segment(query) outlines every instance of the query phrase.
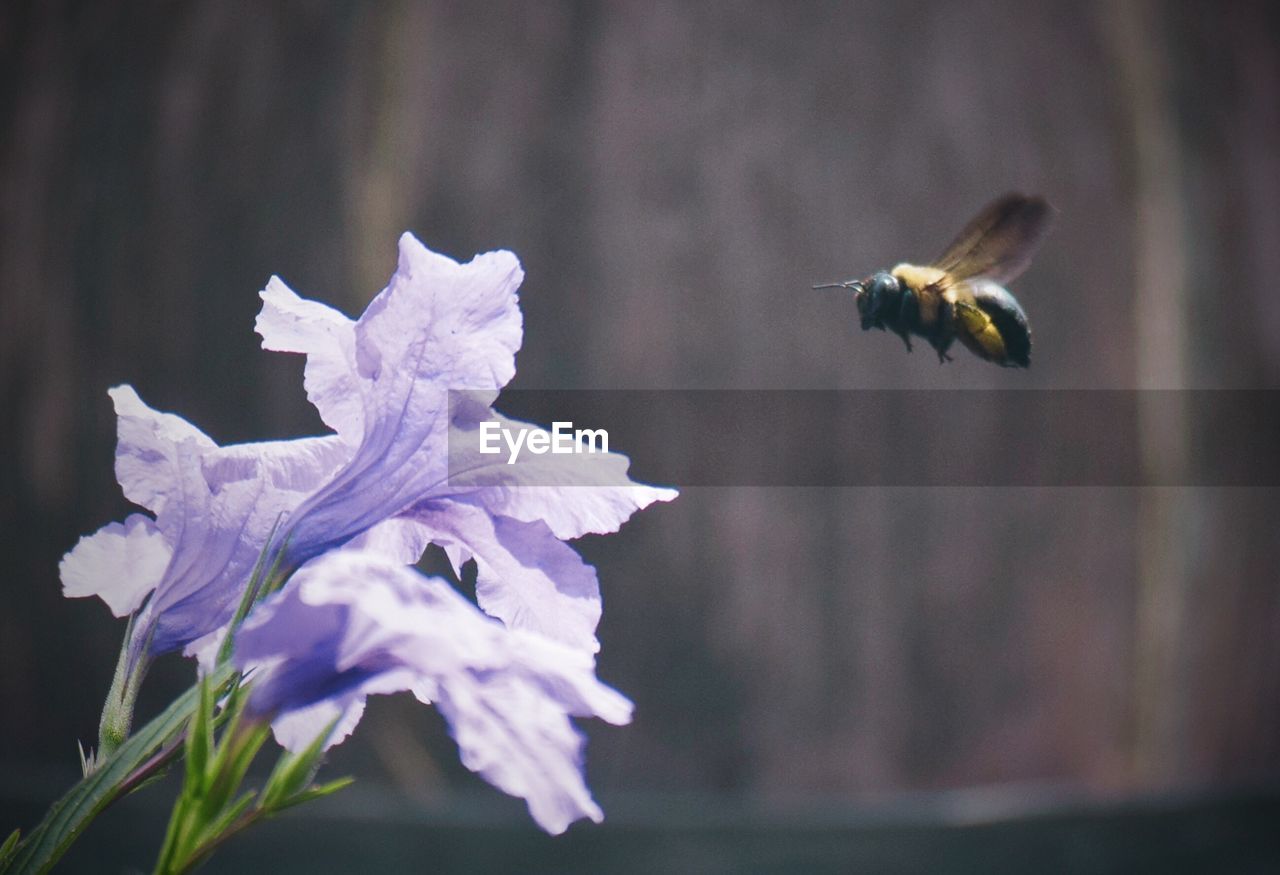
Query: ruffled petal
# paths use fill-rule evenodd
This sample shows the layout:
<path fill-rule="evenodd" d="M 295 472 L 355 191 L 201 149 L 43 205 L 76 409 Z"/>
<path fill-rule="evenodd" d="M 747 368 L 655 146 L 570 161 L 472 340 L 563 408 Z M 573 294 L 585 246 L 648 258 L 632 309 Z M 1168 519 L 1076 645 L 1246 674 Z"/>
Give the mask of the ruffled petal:
<path fill-rule="evenodd" d="M 361 690 L 344 697 L 331 700 L 323 700 L 284 714 L 272 721 L 271 728 L 276 741 L 287 750 L 297 752 L 304 750 L 322 733 L 329 730 L 326 747 L 342 743 L 354 730 L 364 713 L 366 697 Z"/>
<path fill-rule="evenodd" d="M 596 572 L 573 549 L 559 540 L 545 524 L 492 516 L 487 510 L 464 503 L 443 501 L 422 505 L 411 517 L 430 533 L 431 541 L 444 548 L 459 575 L 463 563 L 473 558 L 477 564 L 477 602 L 485 612 L 503 621 L 509 628 L 533 630 L 551 639 L 593 653 L 600 648 L 594 633 L 601 615 L 601 598 Z"/>
<path fill-rule="evenodd" d="M 318 411 L 323 421 L 348 443 L 357 444 L 363 435 L 364 413 L 355 367 L 355 323 L 340 312 L 319 302 L 299 298 L 279 277 L 273 277 L 260 295 L 264 303 L 255 323 L 256 332 L 263 338 L 263 348 L 275 351 L 305 354 L 304 386 L 308 398 Z"/>
<path fill-rule="evenodd" d="M 364 410 L 363 435 L 354 455 L 333 480 L 299 508 L 291 533 L 291 556 L 298 564 L 347 541 L 427 496 L 447 478 L 448 389 L 459 388 L 495 393 L 514 375 L 514 355 L 521 342 L 521 319 L 516 292 L 523 275 L 516 257 L 508 252 L 483 253 L 464 265 L 430 251 L 408 233 L 401 238 L 399 267 L 388 285 L 371 303 L 355 325 L 355 387 Z"/>
<path fill-rule="evenodd" d="M 135 625 L 133 649 L 136 656 L 144 647 L 153 655 L 185 647 L 220 629 L 231 617 L 274 530 L 299 503 L 351 455 L 338 436 L 234 445 L 220 448 L 183 419 L 151 410 L 129 389 L 114 393 L 121 415 L 121 454 L 133 476 L 132 483 L 146 485 L 148 498 L 161 515 L 157 523 L 173 547 L 170 557 Z M 120 602 L 139 606 L 138 598 Z"/>
<path fill-rule="evenodd" d="M 245 670 L 256 670 L 249 706 L 254 713 L 272 714 L 291 744 L 300 745 L 314 738 L 326 717 L 347 716 L 353 702 L 370 693 L 412 689 L 419 695 L 429 694 L 447 719 L 465 764 L 502 789 L 527 800 L 532 817 L 548 832 L 560 833 L 575 819 L 603 817 L 582 779 L 582 736 L 571 726 L 570 716 L 597 716 L 620 725 L 630 720 L 631 703 L 595 678 L 592 656 L 527 632 L 511 631 L 484 616 L 443 580 L 431 578 L 377 555 L 341 551 L 321 557 L 300 570 L 286 589 L 258 607 L 238 635 L 236 661 Z M 280 722 L 291 714 L 309 711 L 299 727 Z"/>
<path fill-rule="evenodd" d="M 499 390 L 515 375 L 514 357 L 522 342 L 522 319 L 516 294 L 524 274 L 515 255 L 505 250 L 478 255 L 465 265 L 430 250 L 407 232 L 400 237 L 398 268 L 386 288 L 372 301 L 357 323 L 357 361 L 361 379 L 376 384 L 374 396 L 383 402 L 380 413 L 395 413 L 394 405 L 409 384 L 426 379 L 435 389 Z"/>
<path fill-rule="evenodd" d="M 674 489 L 637 484 L 628 477 L 629 457 L 617 452 L 545 453 L 522 452 L 513 459 L 504 444 L 501 454 L 481 453 L 480 422 L 497 422 L 503 430 L 550 433 L 536 424 L 513 420 L 491 410 L 477 410 L 477 405 L 460 406 L 455 398 L 455 415 L 449 434 L 449 482 L 439 492 L 488 509 L 491 513 L 525 521 L 542 520 L 560 539 L 573 539 L 589 533 L 602 534 L 616 532 L 631 515 L 657 501 L 672 501 L 679 493 Z"/>
<path fill-rule="evenodd" d="M 236 444 L 217 448 L 204 454 L 202 461 L 204 475 L 211 488 L 216 490 L 223 483 L 251 479 L 261 479 L 272 488 L 295 493 L 308 493 L 316 489 L 350 458 L 352 449 L 337 436 L 328 436 Z"/>
<path fill-rule="evenodd" d="M 378 524 L 350 541 L 343 549 L 375 553 L 407 565 L 417 564 L 432 540 L 430 531 L 414 519 L 406 517 L 396 517 Z"/>
<path fill-rule="evenodd" d="M 172 549 L 150 518 L 140 514 L 132 514 L 122 523 L 108 524 L 92 535 L 83 537 L 63 558 L 60 564 L 60 574 L 64 595 L 68 597 L 100 596 L 116 617 L 124 617 L 134 612 L 159 583 L 172 555 Z"/>
<path fill-rule="evenodd" d="M 279 494 L 266 491 L 264 480 L 253 478 L 220 483 L 215 493 L 204 477 L 201 462 L 204 449 L 187 440 L 177 446 L 177 458 L 181 475 L 179 489 L 168 498 L 177 517 L 173 554 L 162 578 L 135 625 L 135 638 L 139 647 L 145 643 L 151 653 L 158 654 L 179 648 L 219 628 L 230 619 L 271 529 L 271 508 Z"/>
<path fill-rule="evenodd" d="M 176 446 L 188 441 L 201 449 L 213 449 L 216 444 L 187 420 L 175 415 L 156 411 L 145 405 L 131 386 L 121 385 L 109 390 L 117 415 L 118 438 L 115 469 L 117 477 L 126 498 L 156 514 L 160 528 L 166 529 L 164 514 L 169 497 L 178 489 L 181 475 L 178 469 Z"/>

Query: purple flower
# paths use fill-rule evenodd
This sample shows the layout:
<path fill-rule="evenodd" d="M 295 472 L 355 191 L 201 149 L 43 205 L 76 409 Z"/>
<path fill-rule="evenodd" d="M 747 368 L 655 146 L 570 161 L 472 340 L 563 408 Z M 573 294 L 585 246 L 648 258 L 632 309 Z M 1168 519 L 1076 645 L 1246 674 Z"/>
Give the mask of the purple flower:
<path fill-rule="evenodd" d="M 287 525 L 289 565 L 299 565 L 333 547 L 350 544 L 415 563 L 428 543 L 443 545 L 457 569 L 470 558 L 477 562 L 479 606 L 513 627 L 533 629 L 565 643 L 597 651 L 594 631 L 601 614 L 596 574 L 562 540 L 615 531 L 635 510 L 676 497 L 675 491 L 634 484 L 626 478 L 627 457 L 612 453 L 509 466 L 491 456 L 475 467 L 499 469 L 503 480 L 476 478 L 462 484 L 450 481 L 450 432 L 471 429 L 480 417 L 501 418 L 488 407 L 515 373 L 514 356 L 523 338 L 516 290 L 524 274 L 511 252 L 486 253 L 463 265 L 428 250 L 409 233 L 400 238 L 398 270 L 356 322 L 319 303 L 302 299 L 275 278 L 262 293 L 264 304 L 256 326 L 267 349 L 307 354 L 304 386 L 322 418 L 353 450 L 345 465 L 293 513 Z M 449 390 L 467 390 L 474 403 L 458 418 L 451 418 Z M 548 482 L 545 464 L 565 467 L 564 477 Z M 565 486 L 528 485 L 561 481 Z"/>
<path fill-rule="evenodd" d="M 126 497 L 147 510 L 82 539 L 61 563 L 67 596 L 99 595 L 118 617 L 134 612 L 128 678 L 149 656 L 184 647 L 208 668 L 258 562 L 279 560 L 289 583 L 254 609 L 235 639 L 235 662 L 253 679 L 252 708 L 271 719 L 280 743 L 296 751 L 332 724 L 331 744 L 353 730 L 369 694 L 406 690 L 441 707 L 468 766 L 505 791 L 525 798 L 536 821 L 556 833 L 580 817 L 602 818 L 581 777 L 582 740 L 568 718 L 594 715 L 613 723 L 627 723 L 632 705 L 593 675 L 601 597 L 595 572 L 564 540 L 614 531 L 637 510 L 677 493 L 630 482 L 627 457 L 616 454 L 529 459 L 515 466 L 465 450 L 481 420 L 503 418 L 490 407 L 512 375 L 523 332 L 516 293 L 523 272 L 507 251 L 481 255 L 464 265 L 432 252 L 405 233 L 396 274 L 357 321 L 293 293 L 276 277 L 266 286 L 257 327 L 266 349 L 307 354 L 304 389 L 334 435 L 221 447 L 188 422 L 148 408 L 128 385 L 110 390 L 119 421 L 116 472 Z M 476 561 L 478 606 L 501 623 L 489 619 L 448 585 L 409 569 L 431 542 L 444 548 L 455 568 Z M 450 478 L 450 436 L 464 448 L 457 457 L 466 476 Z M 468 390 L 467 403 L 451 410 L 450 390 Z"/>
<path fill-rule="evenodd" d="M 536 633 L 510 629 L 486 617 L 442 579 L 428 577 L 377 554 L 348 550 L 328 554 L 302 567 L 285 589 L 258 607 L 237 636 L 236 662 L 251 673 L 250 712 L 273 719 L 276 736 L 287 749 L 301 750 L 336 720 L 338 724 L 329 742 L 341 739 L 359 717 L 366 695 L 411 690 L 422 701 L 437 704 L 449 724 L 465 765 L 507 793 L 524 798 L 535 821 L 555 835 L 579 818 L 603 819 L 581 775 L 583 740 L 568 718 L 595 716 L 617 725 L 630 721 L 631 702 L 595 678 L 593 657 L 579 648 L 565 646 Z"/>
<path fill-rule="evenodd" d="M 262 294 L 264 305 L 256 324 L 266 349 L 307 354 L 304 387 L 323 420 L 354 449 L 350 459 L 323 488 L 310 497 L 290 522 L 289 556 L 295 565 L 348 541 L 412 505 L 447 479 L 448 390 L 457 389 L 489 390 L 493 398 L 514 374 L 514 355 L 521 342 L 521 317 L 515 292 L 524 276 L 515 257 L 509 252 L 486 253 L 463 265 L 428 250 L 408 233 L 401 237 L 399 267 L 388 284 L 356 322 L 319 303 L 301 299 L 274 277 Z"/>
<path fill-rule="evenodd" d="M 274 525 L 326 479 L 347 454 L 336 436 L 220 447 L 186 420 L 148 408 L 129 385 L 110 390 L 118 418 L 116 473 L 126 497 L 155 514 L 154 521 L 138 513 L 82 539 L 61 561 L 64 594 L 74 597 L 99 595 L 118 617 L 140 609 L 130 645 L 131 665 L 144 653 L 161 654 L 217 633 L 229 620 Z"/>
<path fill-rule="evenodd" d="M 63 588 L 68 596 L 100 595 L 120 617 L 142 607 L 134 626 L 133 656 L 185 649 L 210 655 L 274 529 L 287 550 L 286 572 L 336 547 L 376 551 L 406 564 L 416 562 L 429 542 L 443 545 L 455 566 L 477 561 L 479 606 L 514 628 L 530 629 L 594 653 L 601 600 L 595 572 L 563 541 L 586 534 L 615 531 L 634 511 L 677 493 L 630 483 L 625 455 L 605 454 L 532 461 L 508 467 L 491 457 L 475 461 L 473 475 L 496 468 L 499 476 L 452 484 L 449 477 L 449 436 L 475 428 L 478 417 L 500 418 L 488 406 L 514 374 L 514 356 L 523 338 L 517 296 L 522 271 L 511 252 L 487 253 L 464 265 L 430 251 L 407 233 L 401 237 L 398 270 L 357 321 L 324 305 L 299 298 L 276 277 L 266 286 L 257 328 L 267 349 L 306 353 L 305 390 L 334 436 L 220 447 L 186 420 L 147 408 L 128 385 L 111 390 L 119 421 L 116 472 L 126 497 L 155 514 L 154 521 L 138 514 L 83 539 L 62 561 Z M 451 420 L 449 390 L 469 390 L 479 402 Z M 548 465 L 556 465 L 562 487 L 545 486 Z"/>

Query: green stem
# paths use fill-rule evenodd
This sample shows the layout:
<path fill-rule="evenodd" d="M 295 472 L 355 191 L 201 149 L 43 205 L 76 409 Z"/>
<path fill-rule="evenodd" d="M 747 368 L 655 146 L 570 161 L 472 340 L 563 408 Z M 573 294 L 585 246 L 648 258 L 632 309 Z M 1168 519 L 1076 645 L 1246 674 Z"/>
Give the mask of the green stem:
<path fill-rule="evenodd" d="M 199 703 L 200 688 L 198 684 L 177 699 L 161 714 L 148 723 L 120 746 L 111 756 L 102 758 L 96 770 L 84 778 L 50 808 L 44 819 L 17 846 L 12 856 L 0 863 L 0 875 L 23 875 L 47 872 L 100 812 L 163 765 L 169 757 L 156 755 L 180 734 Z M 213 673 L 209 682 L 220 691 L 235 677 L 232 666 L 223 666 Z"/>
<path fill-rule="evenodd" d="M 126 629 L 112 683 L 106 698 L 100 720 L 98 750 L 87 758 L 85 765 L 86 774 L 96 769 L 98 765 L 113 755 L 129 736 L 137 695 L 148 666 L 148 659 L 140 657 L 130 666 L 131 644 L 135 618 L 131 617 Z"/>
<path fill-rule="evenodd" d="M 203 863 L 207 861 L 212 854 L 230 839 L 260 820 L 265 819 L 266 814 L 258 809 L 250 809 L 243 812 L 231 825 L 227 827 L 214 838 L 202 844 L 199 849 L 193 856 L 182 862 L 180 868 L 162 869 L 158 867 L 156 871 L 165 875 L 182 875 L 193 870 Z"/>
<path fill-rule="evenodd" d="M 281 566 L 289 540 L 287 535 L 277 548 L 272 547 L 280 522 L 279 518 L 270 531 L 265 546 L 259 555 L 237 608 L 218 652 L 216 664 L 220 666 L 229 661 L 233 652 L 235 635 L 254 604 L 279 587 L 292 571 L 282 571 Z M 266 563 L 269 555 L 274 557 L 269 568 Z"/>

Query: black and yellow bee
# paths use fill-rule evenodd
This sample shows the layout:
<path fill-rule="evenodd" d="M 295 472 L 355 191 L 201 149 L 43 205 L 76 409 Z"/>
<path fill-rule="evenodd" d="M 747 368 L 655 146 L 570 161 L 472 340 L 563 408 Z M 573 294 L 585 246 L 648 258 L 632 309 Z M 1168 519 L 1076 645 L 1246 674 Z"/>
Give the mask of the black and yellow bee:
<path fill-rule="evenodd" d="M 818 285 L 813 288 L 841 288 L 853 290 L 863 329 L 878 328 L 899 334 L 910 352 L 912 333 L 927 340 L 937 352 L 940 362 L 950 360 L 948 350 L 956 338 L 982 359 L 1004 366 L 1029 367 L 1031 339 L 1026 313 L 1004 285 L 1024 272 L 1049 226 L 1053 210 L 1044 199 L 1012 193 L 994 200 L 969 222 L 938 260 L 925 267 L 902 262 L 890 271 L 880 271 L 865 279 Z"/>

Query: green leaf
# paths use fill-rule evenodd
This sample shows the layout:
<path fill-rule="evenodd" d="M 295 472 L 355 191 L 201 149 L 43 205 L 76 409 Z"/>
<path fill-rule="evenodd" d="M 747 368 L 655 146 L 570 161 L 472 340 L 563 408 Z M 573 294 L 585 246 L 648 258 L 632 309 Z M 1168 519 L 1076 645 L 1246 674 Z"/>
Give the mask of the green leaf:
<path fill-rule="evenodd" d="M 159 861 L 155 870 L 155 875 L 174 875 L 192 870 L 205 861 L 226 840 L 255 821 L 259 817 L 255 811 L 246 813 L 256 794 L 250 790 L 244 794 L 214 821 L 189 838 L 181 848 L 177 848 Z"/>
<path fill-rule="evenodd" d="M 288 799 L 303 789 L 313 779 L 321 764 L 325 745 L 337 724 L 337 717 L 302 751 L 297 753 L 283 752 L 265 786 L 263 796 L 263 807 L 271 811 L 277 803 Z"/>
<path fill-rule="evenodd" d="M 77 739 L 77 745 L 82 775 L 87 775 L 95 769 L 96 765 L 96 759 L 92 747 L 86 752 L 82 742 Z"/>
<path fill-rule="evenodd" d="M 225 833 L 231 831 L 236 821 L 246 810 L 253 801 L 256 795 L 255 791 L 246 791 L 213 822 L 206 829 L 202 835 L 199 846 L 195 849 L 198 855 L 200 848 L 213 843 Z"/>
<path fill-rule="evenodd" d="M 0 863 L 6 860 L 14 850 L 20 838 L 20 829 L 15 829 L 0 847 Z"/>
<path fill-rule="evenodd" d="M 220 813 L 236 793 L 250 764 L 270 733 L 269 726 L 263 723 L 240 724 L 240 714 L 235 714 L 224 732 L 216 753 L 205 777 L 203 797 L 200 801 L 201 821 L 208 821 Z"/>
<path fill-rule="evenodd" d="M 201 782 L 213 749 L 213 722 L 212 718 L 213 696 L 207 678 L 202 678 L 199 685 L 199 696 L 198 707 L 186 734 L 185 751 L 185 775 L 188 784 Z"/>
<path fill-rule="evenodd" d="M 186 784 L 184 790 L 179 799 L 175 804 L 170 816 L 165 835 L 157 862 L 156 871 L 161 872 L 171 869 L 173 860 L 178 852 L 181 839 L 186 833 L 184 827 L 187 820 L 188 800 L 186 792 Z"/>
<path fill-rule="evenodd" d="M 234 637 L 253 605 L 267 594 L 272 576 L 276 573 L 280 565 L 288 538 L 276 549 L 269 571 L 267 567 L 268 554 L 274 542 L 281 521 L 278 517 L 268 534 L 263 548 L 259 554 L 240 602 L 237 607 L 218 652 L 217 663 L 220 666 L 229 661 L 234 649 Z"/>
<path fill-rule="evenodd" d="M 0 869 L 6 875 L 47 872 L 98 813 L 146 777 L 141 771 L 161 765 L 165 758 L 158 750 L 175 739 L 197 707 L 200 691 L 198 686 L 193 686 L 162 713 L 133 735 L 110 756 L 103 759 L 97 769 L 78 783 L 50 808 L 43 821 L 30 832 Z M 234 677 L 235 671 L 229 664 L 213 672 L 210 682 L 212 688 L 221 689 Z"/>
<path fill-rule="evenodd" d="M 271 812 L 272 814 L 297 805 L 332 794 L 354 783 L 355 777 L 346 776 L 323 784 L 308 788 L 285 799 L 274 807 Z"/>

